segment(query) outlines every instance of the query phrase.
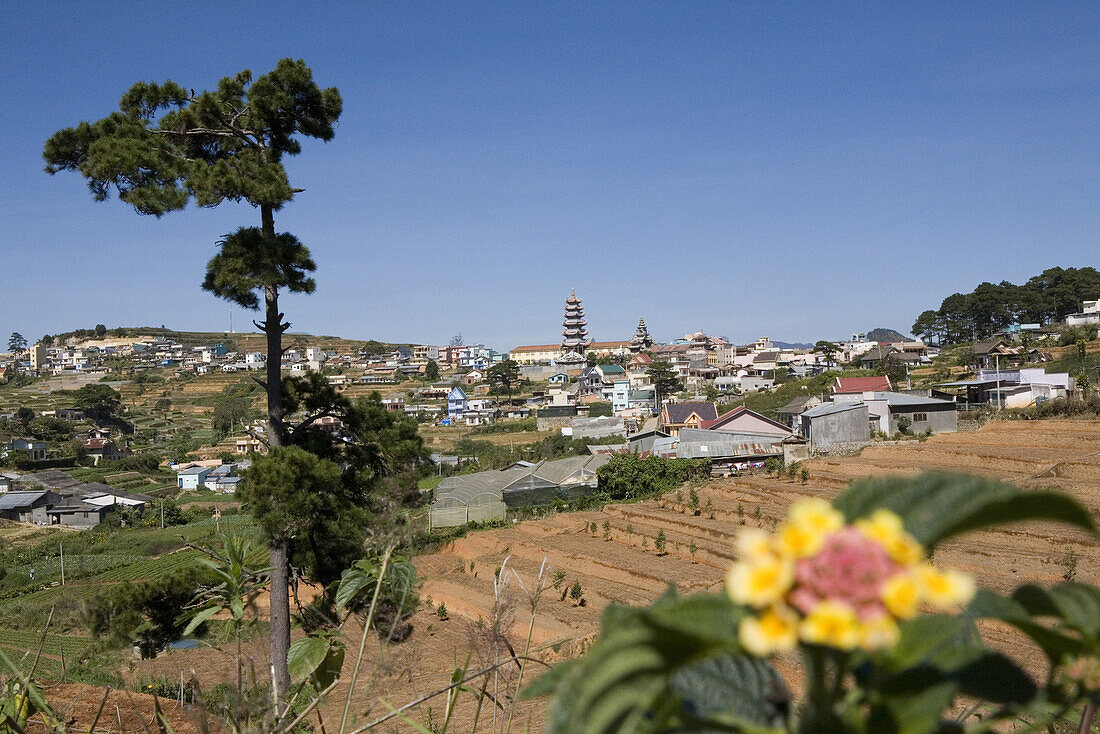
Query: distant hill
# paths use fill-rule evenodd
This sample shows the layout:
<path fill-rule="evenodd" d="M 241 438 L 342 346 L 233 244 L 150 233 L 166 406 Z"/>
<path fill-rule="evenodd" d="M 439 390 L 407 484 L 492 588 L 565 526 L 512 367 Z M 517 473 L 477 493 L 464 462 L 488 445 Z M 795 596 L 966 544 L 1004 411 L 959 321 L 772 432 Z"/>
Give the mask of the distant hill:
<path fill-rule="evenodd" d="M 192 332 L 153 327 L 121 327 L 108 329 L 103 336 L 104 340 L 116 341 L 121 338 L 136 340 L 151 337 L 164 337 L 188 346 L 203 346 L 221 342 L 231 349 L 242 352 L 266 350 L 266 337 L 261 333 Z M 404 345 L 367 340 L 346 339 L 333 336 L 304 334 L 288 332 L 283 337 L 284 348 L 315 346 L 334 351 L 354 351 L 364 347 L 369 353 L 384 353 Z M 92 330 L 84 329 L 53 336 L 55 344 L 75 343 L 94 344 L 98 339 Z"/>
<path fill-rule="evenodd" d="M 866 340 L 877 342 L 890 342 L 909 341 L 911 338 L 895 330 L 886 328 L 879 327 L 871 330 L 866 333 Z"/>
<path fill-rule="evenodd" d="M 814 345 L 810 343 L 791 343 L 780 341 L 772 340 L 772 345 L 780 349 L 800 350 L 812 348 Z"/>

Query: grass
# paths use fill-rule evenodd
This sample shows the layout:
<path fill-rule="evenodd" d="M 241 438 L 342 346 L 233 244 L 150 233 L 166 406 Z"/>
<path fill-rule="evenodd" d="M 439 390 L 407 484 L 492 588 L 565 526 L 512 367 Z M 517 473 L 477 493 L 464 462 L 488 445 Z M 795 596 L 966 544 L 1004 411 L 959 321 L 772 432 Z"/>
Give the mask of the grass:
<path fill-rule="evenodd" d="M 446 477 L 442 476 L 434 475 L 432 476 L 423 478 L 418 481 L 418 488 L 422 490 L 434 489 Z"/>

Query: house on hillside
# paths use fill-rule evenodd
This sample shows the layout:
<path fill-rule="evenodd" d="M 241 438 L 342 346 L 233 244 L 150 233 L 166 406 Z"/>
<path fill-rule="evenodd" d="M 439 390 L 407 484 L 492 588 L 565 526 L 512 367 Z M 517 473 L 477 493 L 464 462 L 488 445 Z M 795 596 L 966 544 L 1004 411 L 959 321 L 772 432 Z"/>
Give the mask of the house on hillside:
<path fill-rule="evenodd" d="M 485 378 L 484 373 L 478 369 L 474 369 L 464 375 L 462 379 L 463 384 L 469 386 L 478 384 L 483 382 Z"/>
<path fill-rule="evenodd" d="M 819 404 L 804 411 L 797 416 L 800 426 L 800 432 L 809 442 L 811 452 L 826 451 L 839 448 L 856 448 L 870 443 L 870 422 L 868 406 L 861 402 L 833 402 Z"/>
<path fill-rule="evenodd" d="M 769 350 L 759 352 L 754 355 L 752 361 L 752 368 L 760 372 L 765 372 L 777 369 L 779 365 L 780 352 Z"/>
<path fill-rule="evenodd" d="M 790 428 L 757 412 L 743 406 L 739 406 L 712 420 L 703 420 L 698 428 L 708 430 L 770 434 L 785 436 L 791 433 Z"/>
<path fill-rule="evenodd" d="M 875 347 L 860 356 L 859 363 L 861 368 L 871 370 L 878 369 L 886 361 L 897 364 L 913 366 L 921 364 L 921 355 L 913 351 L 907 351 L 888 345 Z"/>
<path fill-rule="evenodd" d="M 799 417 L 807 410 L 821 404 L 822 400 L 817 395 L 800 395 L 793 399 L 777 411 L 778 420 L 792 430 L 799 431 L 800 427 L 800 422 Z"/>
<path fill-rule="evenodd" d="M 262 453 L 266 452 L 266 445 L 258 439 L 252 436 L 236 438 L 235 443 L 235 453 L 239 455 L 245 455 L 253 453 Z"/>
<path fill-rule="evenodd" d="M 49 524 L 48 509 L 62 500 L 59 495 L 47 489 L 32 491 L 10 491 L 0 495 L 0 518 L 20 522 L 43 524 Z"/>
<path fill-rule="evenodd" d="M 887 392 L 893 389 L 888 376 L 872 376 L 870 377 L 838 377 L 833 388 L 834 400 L 860 400 L 864 392 Z"/>
<path fill-rule="evenodd" d="M 82 442 L 83 448 L 89 457 L 93 459 L 93 465 L 98 466 L 101 461 L 114 461 L 119 459 L 123 456 L 123 452 L 110 438 L 85 438 Z"/>
<path fill-rule="evenodd" d="M 957 431 L 957 407 L 953 401 L 894 392 L 869 392 L 864 394 L 861 400 L 868 408 L 870 421 L 876 429 L 889 436 L 898 432 L 902 423 L 907 423 L 909 433 L 918 434 L 930 431 L 934 434 Z"/>
<path fill-rule="evenodd" d="M 461 417 L 468 410 L 468 395 L 458 386 L 454 386 L 447 397 L 447 411 L 448 417 L 455 418 Z"/>
<path fill-rule="evenodd" d="M 47 447 L 45 442 L 36 440 L 21 438 L 13 438 L 7 445 L 5 453 L 13 451 L 22 451 L 27 453 L 32 461 L 40 461 L 47 458 Z"/>
<path fill-rule="evenodd" d="M 727 474 L 756 465 L 770 457 L 783 457 L 784 461 L 792 463 L 808 458 L 808 444 L 804 439 L 788 432 L 764 434 L 751 432 L 732 432 L 703 429 L 684 428 L 670 441 L 675 441 L 675 457 L 685 459 L 707 459 L 712 473 Z"/>
<path fill-rule="evenodd" d="M 972 347 L 975 363 L 980 369 L 993 369 L 999 366 L 1004 367 L 1026 361 L 1026 350 L 1009 345 L 1005 340 L 997 340 L 976 342 Z"/>
<path fill-rule="evenodd" d="M 682 403 L 667 403 L 662 407 L 660 421 L 661 429 L 672 436 L 676 436 L 681 428 L 698 428 L 706 421 L 716 421 L 718 417 L 715 404 L 706 402 L 686 402 Z"/>
<path fill-rule="evenodd" d="M 48 509 L 49 524 L 80 528 L 90 528 L 101 524 L 112 506 L 95 504 L 79 496 L 72 496 L 62 500 Z"/>
<path fill-rule="evenodd" d="M 574 439 L 596 439 L 614 436 L 626 436 L 626 427 L 623 418 L 619 417 L 573 417 L 571 426 L 563 426 L 561 430 L 563 435 L 570 436 Z"/>
<path fill-rule="evenodd" d="M 177 488 L 185 490 L 196 490 L 203 486 L 208 475 L 212 471 L 210 467 L 198 466 L 192 466 L 177 472 Z"/>
<path fill-rule="evenodd" d="M 771 390 L 775 384 L 773 378 L 761 375 L 744 374 L 739 379 L 739 386 L 742 392 L 746 393 L 757 392 L 763 390 Z"/>

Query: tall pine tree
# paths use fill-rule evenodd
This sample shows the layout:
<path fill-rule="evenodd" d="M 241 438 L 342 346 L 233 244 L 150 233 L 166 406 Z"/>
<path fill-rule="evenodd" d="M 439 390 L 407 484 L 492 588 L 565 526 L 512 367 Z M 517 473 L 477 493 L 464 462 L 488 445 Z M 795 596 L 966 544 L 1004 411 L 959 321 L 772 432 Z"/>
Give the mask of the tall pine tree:
<path fill-rule="evenodd" d="M 268 424 L 267 440 L 274 449 L 287 443 L 280 370 L 283 334 L 289 326 L 279 309 L 279 291 L 312 292 L 314 285 L 307 273 L 315 269 L 307 249 L 290 234 L 276 232 L 273 216 L 299 192 L 290 185 L 282 159 L 301 152 L 300 136 L 330 141 L 343 104 L 336 88 L 320 89 L 303 60 L 282 59 L 272 71 L 255 78 L 249 70 L 221 79 L 216 89 L 197 93 L 174 82 L 134 84 L 122 97 L 117 111 L 102 119 L 58 131 L 45 142 L 46 172 L 76 171 L 86 178 L 95 201 L 106 201 L 112 190 L 139 213 L 158 217 L 184 208 L 193 200 L 198 206 L 213 207 L 226 201 L 247 202 L 259 210 L 259 225 L 227 235 L 212 262 L 204 286 L 219 296 L 252 308 L 264 307 L 265 319 L 256 325 L 266 334 Z M 280 696 L 290 688 L 286 662 L 290 632 L 287 544 L 273 541 L 270 545 L 273 574 L 271 592 L 271 657 Z"/>

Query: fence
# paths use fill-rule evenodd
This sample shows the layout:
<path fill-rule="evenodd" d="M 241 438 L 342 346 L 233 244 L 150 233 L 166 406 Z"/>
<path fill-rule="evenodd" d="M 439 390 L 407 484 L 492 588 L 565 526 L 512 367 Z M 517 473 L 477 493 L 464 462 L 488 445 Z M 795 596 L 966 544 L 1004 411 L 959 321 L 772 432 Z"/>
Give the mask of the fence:
<path fill-rule="evenodd" d="M 428 506 L 428 523 L 429 529 L 460 526 L 470 522 L 482 522 L 504 519 L 506 506 L 502 500 L 479 504 L 467 504 L 445 507 Z"/>

